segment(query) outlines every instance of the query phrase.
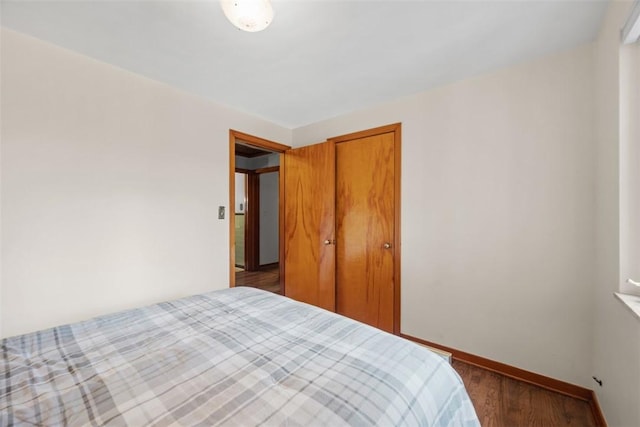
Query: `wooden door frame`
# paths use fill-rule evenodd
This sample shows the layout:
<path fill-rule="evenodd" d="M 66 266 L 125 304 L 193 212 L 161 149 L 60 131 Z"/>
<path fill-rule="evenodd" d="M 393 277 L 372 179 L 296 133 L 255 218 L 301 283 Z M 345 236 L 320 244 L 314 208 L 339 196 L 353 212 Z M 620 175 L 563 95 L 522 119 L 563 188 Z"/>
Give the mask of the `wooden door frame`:
<path fill-rule="evenodd" d="M 401 205 L 401 123 L 397 123 L 388 125 L 326 139 L 337 144 L 350 141 L 351 140 L 374 136 L 386 133 L 394 133 L 394 208 L 395 212 L 394 217 L 394 272 L 394 303 L 393 332 L 398 336 L 401 332 L 400 324 L 401 296 L 401 233 L 400 231 Z"/>
<path fill-rule="evenodd" d="M 248 134 L 231 129 L 229 129 L 229 287 L 235 287 L 235 168 L 235 145 L 239 142 L 277 153 L 280 155 L 280 163 L 282 163 L 283 153 L 292 147 Z M 284 224 L 283 207 L 283 201 L 285 196 L 283 190 L 284 183 L 282 172 L 279 175 L 279 187 L 280 191 L 279 200 L 279 253 L 280 277 L 281 285 L 284 289 L 283 261 L 283 228 Z"/>

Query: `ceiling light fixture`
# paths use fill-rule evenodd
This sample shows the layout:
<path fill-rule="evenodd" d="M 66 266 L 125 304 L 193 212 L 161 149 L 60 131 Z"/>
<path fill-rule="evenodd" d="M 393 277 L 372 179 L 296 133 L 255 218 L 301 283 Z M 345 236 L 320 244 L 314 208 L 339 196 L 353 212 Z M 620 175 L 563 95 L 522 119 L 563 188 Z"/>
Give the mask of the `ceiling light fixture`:
<path fill-rule="evenodd" d="M 221 0 L 221 4 L 224 14 L 233 25 L 242 30 L 250 32 L 255 32 L 263 30 L 270 24 L 273 18 L 274 14 L 270 0 Z"/>

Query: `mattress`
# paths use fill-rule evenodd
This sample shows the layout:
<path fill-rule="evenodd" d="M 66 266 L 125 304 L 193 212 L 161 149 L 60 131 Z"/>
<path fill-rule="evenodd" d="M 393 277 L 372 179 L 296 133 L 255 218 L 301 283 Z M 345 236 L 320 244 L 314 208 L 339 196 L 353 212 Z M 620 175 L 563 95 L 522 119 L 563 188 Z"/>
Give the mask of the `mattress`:
<path fill-rule="evenodd" d="M 449 426 L 479 426 L 474 409 L 459 377 L 446 361 L 427 349 L 398 337 L 336 314 L 274 294 L 251 288 L 239 287 L 189 297 L 95 318 L 90 320 L 1 340 L 0 379 L 0 425 L 58 425 L 173 426 L 217 425 L 242 426 L 262 425 Z"/>

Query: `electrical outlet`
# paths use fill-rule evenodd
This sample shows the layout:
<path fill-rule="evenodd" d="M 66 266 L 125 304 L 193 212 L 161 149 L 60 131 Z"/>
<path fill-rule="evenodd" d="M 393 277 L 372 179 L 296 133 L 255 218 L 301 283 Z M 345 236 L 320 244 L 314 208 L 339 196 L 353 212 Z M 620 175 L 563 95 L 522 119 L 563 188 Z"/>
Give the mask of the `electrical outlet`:
<path fill-rule="evenodd" d="M 225 207 L 223 206 L 219 206 L 218 211 L 218 219 L 224 219 L 225 217 Z"/>

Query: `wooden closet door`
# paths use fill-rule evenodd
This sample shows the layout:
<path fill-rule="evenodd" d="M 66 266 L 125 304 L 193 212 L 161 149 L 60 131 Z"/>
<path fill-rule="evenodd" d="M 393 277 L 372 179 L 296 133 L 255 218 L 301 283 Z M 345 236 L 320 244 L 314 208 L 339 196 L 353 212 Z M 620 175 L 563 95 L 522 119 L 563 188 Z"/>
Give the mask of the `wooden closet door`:
<path fill-rule="evenodd" d="M 284 211 L 285 215 L 284 236 L 284 261 L 285 295 L 294 299 L 321 307 L 331 311 L 335 310 L 335 143 L 328 142 L 289 150 L 284 153 Z"/>
<path fill-rule="evenodd" d="M 337 312 L 346 316 L 394 333 L 394 242 L 395 206 L 394 191 L 395 181 L 394 132 L 389 132 L 373 136 L 369 136 L 338 143 L 336 147 L 336 254 Z"/>

